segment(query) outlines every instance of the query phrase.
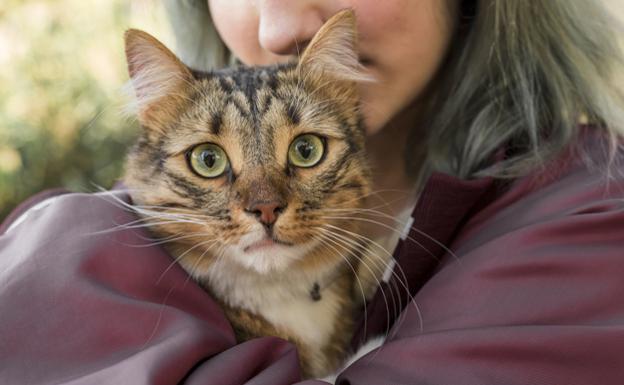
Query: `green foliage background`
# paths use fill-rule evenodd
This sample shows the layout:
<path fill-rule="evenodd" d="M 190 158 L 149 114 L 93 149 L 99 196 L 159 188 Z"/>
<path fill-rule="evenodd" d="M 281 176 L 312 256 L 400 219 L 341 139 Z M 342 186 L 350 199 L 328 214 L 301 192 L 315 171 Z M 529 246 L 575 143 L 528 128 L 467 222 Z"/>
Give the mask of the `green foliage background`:
<path fill-rule="evenodd" d="M 121 88 L 128 79 L 123 51 L 123 31 L 129 27 L 141 27 L 161 38 L 168 25 L 156 2 L 119 0 L 49 0 L 31 1 L 1 0 L 0 5 L 0 219 L 7 215 L 14 206 L 33 194 L 47 188 L 64 187 L 76 191 L 93 192 L 97 185 L 109 188 L 120 175 L 125 153 L 137 132 L 137 126 L 133 119 L 124 115 Z"/>

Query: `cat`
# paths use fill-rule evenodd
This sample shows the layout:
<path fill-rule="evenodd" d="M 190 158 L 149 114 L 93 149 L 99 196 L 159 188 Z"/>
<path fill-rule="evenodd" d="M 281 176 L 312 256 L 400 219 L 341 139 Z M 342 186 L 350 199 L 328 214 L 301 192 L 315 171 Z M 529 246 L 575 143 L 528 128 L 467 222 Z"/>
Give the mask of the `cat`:
<path fill-rule="evenodd" d="M 138 212 L 144 215 L 154 233 L 168 241 L 167 249 L 181 266 L 221 304 L 239 342 L 267 334 L 283 338 L 296 344 L 304 377 L 322 377 L 337 369 L 346 357 L 354 323 L 358 291 L 371 292 L 371 288 L 356 288 L 356 273 L 368 247 L 358 234 L 357 221 L 345 219 L 351 211 L 363 207 L 371 191 L 371 174 L 365 155 L 365 135 L 359 110 L 358 83 L 370 80 L 358 60 L 355 15 L 347 9 L 334 16 L 319 30 L 297 61 L 262 67 L 243 66 L 203 73 L 186 67 L 169 49 L 145 32 L 130 29 L 125 36 L 127 59 L 141 133 L 127 160 L 124 179 Z"/>

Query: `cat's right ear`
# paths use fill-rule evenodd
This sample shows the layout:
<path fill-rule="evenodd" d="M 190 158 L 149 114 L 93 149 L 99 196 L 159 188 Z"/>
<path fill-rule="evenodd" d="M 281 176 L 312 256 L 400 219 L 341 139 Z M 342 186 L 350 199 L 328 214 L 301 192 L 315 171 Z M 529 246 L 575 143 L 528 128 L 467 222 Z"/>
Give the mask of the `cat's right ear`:
<path fill-rule="evenodd" d="M 140 30 L 131 29 L 125 32 L 125 50 L 132 88 L 134 89 L 135 101 L 131 108 L 137 113 L 140 123 L 146 126 L 156 128 L 165 126 L 170 120 L 174 119 L 181 106 L 187 99 L 192 77 L 191 71 L 168 49 L 154 37 Z"/>
<path fill-rule="evenodd" d="M 374 81 L 375 80 L 358 60 L 358 39 L 355 13 L 350 8 L 336 13 L 319 29 L 302 55 L 299 61 L 298 68 L 303 74 L 320 76 L 338 81 L 344 81 L 353 83 Z"/>

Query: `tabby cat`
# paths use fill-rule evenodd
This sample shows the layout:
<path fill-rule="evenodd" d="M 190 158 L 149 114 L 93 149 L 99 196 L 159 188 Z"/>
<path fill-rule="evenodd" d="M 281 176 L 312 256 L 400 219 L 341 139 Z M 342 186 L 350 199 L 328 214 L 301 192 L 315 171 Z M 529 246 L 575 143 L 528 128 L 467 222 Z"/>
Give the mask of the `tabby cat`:
<path fill-rule="evenodd" d="M 142 128 L 141 134 L 127 161 L 125 180 L 138 211 L 144 215 L 155 234 L 169 240 L 168 249 L 182 267 L 220 302 L 240 341 L 267 335 L 279 336 L 296 344 L 305 376 L 323 376 L 336 369 L 344 358 L 352 331 L 356 292 L 354 275 L 365 246 L 355 235 L 358 230 L 354 222 L 337 218 L 336 211 L 361 208 L 370 190 L 370 175 L 364 151 L 364 134 L 358 109 L 357 82 L 367 80 L 357 59 L 355 18 L 352 11 L 343 11 L 332 18 L 321 28 L 297 62 L 263 67 L 239 67 L 204 73 L 190 69 L 156 39 L 141 31 L 129 30 L 126 34 L 126 52 L 131 80 L 135 93 L 138 118 Z"/>

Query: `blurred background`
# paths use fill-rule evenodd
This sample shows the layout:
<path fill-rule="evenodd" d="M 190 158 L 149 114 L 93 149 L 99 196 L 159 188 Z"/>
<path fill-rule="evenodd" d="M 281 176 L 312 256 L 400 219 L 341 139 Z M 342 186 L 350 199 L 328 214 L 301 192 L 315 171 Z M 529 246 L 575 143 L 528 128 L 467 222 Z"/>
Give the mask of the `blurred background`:
<path fill-rule="evenodd" d="M 130 27 L 146 30 L 171 47 L 173 41 L 169 25 L 162 7 L 157 0 L 0 0 L 0 221 L 17 204 L 35 193 L 47 188 L 64 187 L 76 191 L 88 192 L 95 191 L 97 185 L 109 188 L 120 175 L 125 154 L 138 130 L 136 122 L 122 114 L 124 100 L 120 91 L 128 77 L 123 48 L 123 32 Z"/>
<path fill-rule="evenodd" d="M 37 192 L 51 187 L 65 187 L 74 191 L 91 192 L 97 190 L 96 186 L 109 188 L 120 175 L 125 153 L 138 131 L 136 123 L 122 114 L 123 100 L 120 89 L 127 80 L 122 38 L 124 30 L 130 27 L 144 29 L 172 48 L 173 38 L 162 4 L 157 0 L 0 0 L 0 221 L 17 204 Z M 591 1 L 606 1 L 614 12 L 624 15 L 624 0 L 586 0 Z"/>

